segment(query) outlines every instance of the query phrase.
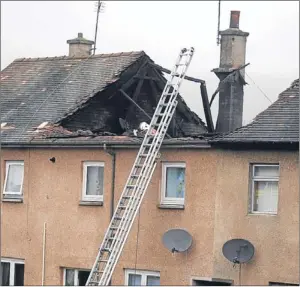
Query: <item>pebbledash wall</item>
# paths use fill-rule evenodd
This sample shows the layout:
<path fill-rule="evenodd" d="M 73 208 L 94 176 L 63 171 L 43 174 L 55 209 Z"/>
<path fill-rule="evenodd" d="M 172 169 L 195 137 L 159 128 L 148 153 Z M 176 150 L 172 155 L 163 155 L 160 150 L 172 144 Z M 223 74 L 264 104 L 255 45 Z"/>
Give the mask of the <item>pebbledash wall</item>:
<path fill-rule="evenodd" d="M 299 212 L 299 176 L 297 152 L 262 152 L 225 151 L 202 148 L 200 149 L 177 149 L 163 150 L 162 154 L 141 207 L 137 257 L 136 252 L 138 219 L 136 219 L 112 279 L 112 285 L 123 285 L 125 281 L 125 268 L 160 272 L 160 285 L 190 285 L 192 278 L 215 278 L 232 281 L 238 285 L 238 271 L 222 256 L 222 246 L 228 239 L 243 238 L 252 242 L 255 247 L 255 254 L 252 261 L 242 266 L 242 285 L 267 285 L 271 282 L 298 283 L 299 273 Z M 63 268 L 90 269 L 96 256 L 99 245 L 110 220 L 111 211 L 112 157 L 102 149 L 53 149 L 49 148 L 13 149 L 2 149 L 2 184 L 5 180 L 5 160 L 24 160 L 24 174 L 23 189 L 24 199 L 22 203 L 2 202 L 1 233 L 2 257 L 25 259 L 25 285 L 42 285 L 43 249 L 43 226 L 46 221 L 45 268 L 45 285 L 63 285 Z M 280 163 L 278 215 L 248 215 L 249 164 L 254 162 L 265 163 Z M 162 165 L 163 161 L 172 162 L 186 162 L 186 193 L 184 209 L 164 209 L 159 207 L 162 172 Z M 83 173 L 83 161 L 104 161 L 104 206 L 90 206 L 80 205 Z M 162 244 L 162 234 L 172 228 L 183 228 L 189 231 L 193 238 L 192 247 L 185 253 L 172 255 Z M 116 151 L 115 205 L 116 205 L 136 155 L 137 150 L 124 149 Z M 53 155 L 56 159 L 55 164 L 49 160 Z"/>

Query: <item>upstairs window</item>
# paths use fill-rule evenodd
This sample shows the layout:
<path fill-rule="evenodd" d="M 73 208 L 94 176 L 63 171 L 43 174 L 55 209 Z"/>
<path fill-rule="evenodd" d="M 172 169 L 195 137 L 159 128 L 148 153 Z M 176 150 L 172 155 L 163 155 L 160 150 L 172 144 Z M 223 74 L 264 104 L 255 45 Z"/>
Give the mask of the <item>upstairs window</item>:
<path fill-rule="evenodd" d="M 168 205 L 184 205 L 185 195 L 185 171 L 186 167 L 185 163 L 163 163 L 162 170 L 163 172 L 162 177 L 161 204 Z"/>
<path fill-rule="evenodd" d="M 125 286 L 159 286 L 160 284 L 160 274 L 161 273 L 152 271 L 132 270 L 126 269 L 125 272 Z"/>
<path fill-rule="evenodd" d="M 250 199 L 251 205 L 250 212 L 252 213 L 273 214 L 277 214 L 278 200 L 278 195 L 279 173 L 279 164 L 253 164 L 251 167 L 251 195 Z"/>
<path fill-rule="evenodd" d="M 90 272 L 89 270 L 83 270 L 77 269 L 65 268 L 64 271 L 64 276 L 63 285 L 66 286 L 85 286 L 86 283 L 88 279 Z"/>
<path fill-rule="evenodd" d="M 22 191 L 24 172 L 24 162 L 22 161 L 6 161 L 6 170 L 4 186 L 4 190 L 3 192 L 4 196 L 9 197 L 21 197 L 22 195 Z"/>
<path fill-rule="evenodd" d="M 1 269 L 2 279 L 1 286 L 24 286 L 24 262 L 23 260 L 15 259 L 8 259 L 2 258 L 1 261 Z"/>
<path fill-rule="evenodd" d="M 84 162 L 83 169 L 83 183 L 82 200 L 85 201 L 103 201 L 104 178 L 104 163 L 102 162 Z"/>

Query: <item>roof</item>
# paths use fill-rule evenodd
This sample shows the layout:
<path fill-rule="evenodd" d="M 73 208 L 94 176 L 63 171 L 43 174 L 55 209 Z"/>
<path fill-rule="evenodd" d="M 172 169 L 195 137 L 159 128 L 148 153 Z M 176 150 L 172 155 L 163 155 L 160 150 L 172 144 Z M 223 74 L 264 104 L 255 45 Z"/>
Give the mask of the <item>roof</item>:
<path fill-rule="evenodd" d="M 124 71 L 142 58 L 147 57 L 151 60 L 142 50 L 137 52 L 118 53 L 93 55 L 87 58 L 79 58 L 64 56 L 62 57 L 17 59 L 4 69 L 1 73 L 1 123 L 7 123 L 7 126 L 1 130 L 2 143 L 29 142 L 35 134 L 35 129 L 44 122 L 48 122 L 52 124 L 60 122 L 63 119 L 73 114 L 79 109 L 91 98 L 97 93 L 102 91 L 109 85 L 118 81 Z M 204 125 L 202 121 L 187 106 L 180 96 L 185 108 L 194 120 L 196 124 L 200 123 Z"/>
<path fill-rule="evenodd" d="M 211 140 L 212 143 L 299 143 L 299 79 L 296 79 L 290 86 L 278 96 L 278 99 L 265 110 L 256 116 L 254 120 L 249 124 L 238 129 L 230 133 L 218 136 Z"/>

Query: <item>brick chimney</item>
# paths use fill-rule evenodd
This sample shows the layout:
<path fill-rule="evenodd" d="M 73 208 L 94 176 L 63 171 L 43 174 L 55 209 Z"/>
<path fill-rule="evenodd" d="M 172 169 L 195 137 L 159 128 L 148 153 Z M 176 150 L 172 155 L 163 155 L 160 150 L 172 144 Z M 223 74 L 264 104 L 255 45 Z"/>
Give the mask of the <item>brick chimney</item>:
<path fill-rule="evenodd" d="M 69 45 L 69 56 L 72 57 L 87 57 L 91 55 L 91 52 L 92 46 L 94 43 L 94 41 L 86 40 L 88 39 L 83 38 L 83 33 L 78 33 L 78 37 L 74 39 L 67 40 L 67 42 Z"/>
<path fill-rule="evenodd" d="M 243 87 L 246 83 L 244 79 L 245 72 L 244 68 L 238 72 L 234 73 L 230 80 L 225 83 L 222 83 L 219 94 L 219 109 L 216 127 L 216 131 L 221 133 L 230 132 L 242 126 L 243 120 L 243 103 L 244 91 Z M 218 68 L 212 70 L 221 81 L 225 78 L 235 69 L 245 64 L 246 52 L 246 43 L 249 33 L 241 31 L 239 28 L 240 11 L 231 11 L 230 20 L 230 25 L 229 29 L 220 32 L 221 39 L 220 58 L 220 63 Z"/>

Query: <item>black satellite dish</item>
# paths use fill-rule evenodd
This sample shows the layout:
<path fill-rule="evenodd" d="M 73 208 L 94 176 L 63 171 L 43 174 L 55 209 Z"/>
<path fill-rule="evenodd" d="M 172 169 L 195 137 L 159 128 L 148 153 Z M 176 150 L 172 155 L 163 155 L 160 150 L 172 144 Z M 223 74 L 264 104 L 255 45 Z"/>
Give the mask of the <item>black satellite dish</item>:
<path fill-rule="evenodd" d="M 254 254 L 254 247 L 249 241 L 242 239 L 232 239 L 228 241 L 223 245 L 222 251 L 225 258 L 232 262 L 236 264 L 245 263 L 251 260 Z"/>
<path fill-rule="evenodd" d="M 189 249 L 192 243 L 192 238 L 190 234 L 185 230 L 181 229 L 171 229 L 164 233 L 162 240 L 164 245 L 164 246 L 172 252 L 172 253 L 177 252 L 183 252 Z"/>

